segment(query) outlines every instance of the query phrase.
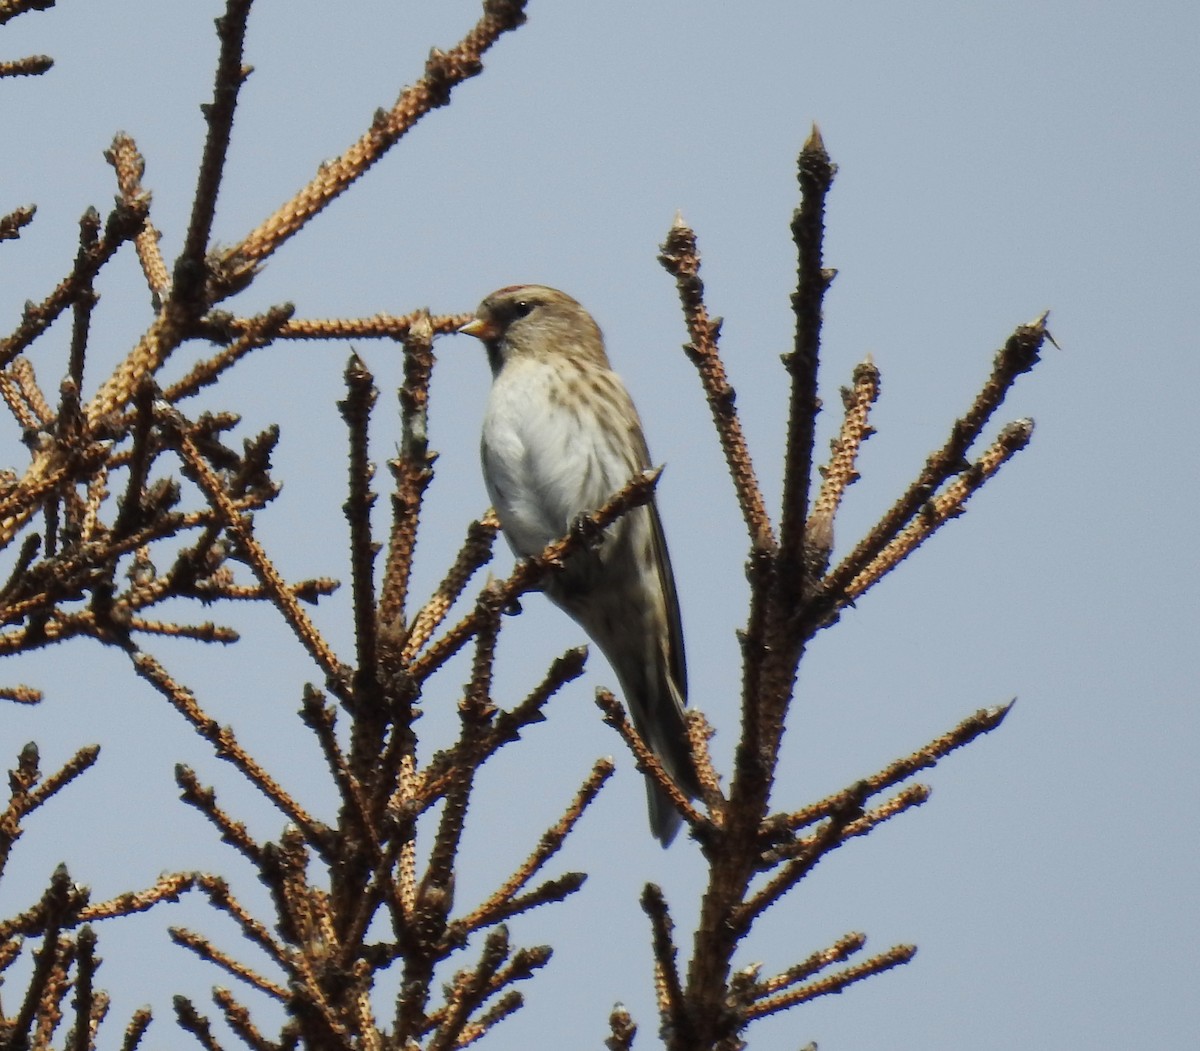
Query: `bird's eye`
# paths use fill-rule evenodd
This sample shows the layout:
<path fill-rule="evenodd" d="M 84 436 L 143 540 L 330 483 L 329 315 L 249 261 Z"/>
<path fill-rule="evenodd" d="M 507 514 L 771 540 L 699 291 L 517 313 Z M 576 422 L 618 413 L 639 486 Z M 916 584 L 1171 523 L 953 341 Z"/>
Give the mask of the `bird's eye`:
<path fill-rule="evenodd" d="M 513 311 L 516 317 L 525 317 L 532 311 L 533 305 L 530 301 L 524 300 L 516 300 L 513 304 Z"/>

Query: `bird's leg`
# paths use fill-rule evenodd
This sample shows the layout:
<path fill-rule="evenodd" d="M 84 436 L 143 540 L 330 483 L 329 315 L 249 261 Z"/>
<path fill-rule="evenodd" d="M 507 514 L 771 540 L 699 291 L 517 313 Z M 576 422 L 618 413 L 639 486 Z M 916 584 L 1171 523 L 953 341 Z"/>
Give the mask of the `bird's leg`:
<path fill-rule="evenodd" d="M 576 516 L 571 525 L 569 535 L 573 538 L 578 538 L 589 552 L 598 550 L 604 541 L 604 528 L 597 524 L 592 514 L 585 512 Z"/>

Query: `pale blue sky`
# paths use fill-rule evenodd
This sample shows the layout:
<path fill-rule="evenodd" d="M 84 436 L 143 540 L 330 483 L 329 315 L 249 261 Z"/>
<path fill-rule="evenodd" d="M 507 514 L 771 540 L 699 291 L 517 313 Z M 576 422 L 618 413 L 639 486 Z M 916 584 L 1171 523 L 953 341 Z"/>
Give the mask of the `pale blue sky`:
<path fill-rule="evenodd" d="M 750 1030 L 751 1047 L 784 1050 L 815 1039 L 823 1051 L 1192 1048 L 1200 1023 L 1198 772 L 1195 395 L 1200 386 L 1194 306 L 1200 286 L 1200 150 L 1197 145 L 1200 13 L 1194 2 L 943 4 L 531 0 L 528 25 L 492 50 L 485 70 L 273 260 L 237 309 L 293 300 L 301 316 L 467 310 L 497 285 L 536 280 L 569 290 L 594 313 L 641 410 L 654 456 L 669 465 L 658 491 L 683 603 L 694 700 L 718 727 L 717 762 L 727 771 L 736 728 L 737 628 L 744 621 L 744 536 L 684 341 L 673 285 L 654 257 L 677 208 L 698 231 L 711 310 L 726 317 L 722 348 L 770 503 L 777 504 L 794 252 L 787 226 L 796 198 L 794 156 L 815 120 L 841 170 L 829 201 L 827 259 L 840 273 L 827 300 L 822 385 L 827 405 L 868 351 L 883 371 L 883 395 L 837 539 L 843 551 L 886 508 L 965 408 L 1010 330 L 1048 308 L 1059 345 L 1017 388 L 997 421 L 1034 416 L 1035 440 L 959 520 L 816 642 L 802 669 L 778 799 L 792 807 L 839 788 L 942 732 L 976 708 L 1020 698 L 1004 727 L 933 771 L 928 805 L 828 859 L 745 948 L 774 972 L 854 929 L 874 948 L 917 942 L 912 965 Z M 138 140 L 167 257 L 181 245 L 215 56 L 214 1 L 66 0 L 0 30 L 0 54 L 51 53 L 59 63 L 47 77 L 0 83 L 0 212 L 37 201 L 40 214 L 18 243 L 0 244 L 1 331 L 67 271 L 84 207 L 108 208 L 115 188 L 101 153 L 119 129 Z M 686 933 L 703 884 L 694 844 L 661 851 L 646 830 L 642 784 L 589 699 L 611 676 L 599 658 L 520 745 L 491 766 L 466 851 L 507 872 L 555 816 L 596 755 L 616 753 L 620 770 L 558 866 L 592 873 L 581 895 L 511 925 L 518 944 L 555 943 L 556 957 L 490 1047 L 600 1046 L 612 1002 L 625 1002 L 655 1046 L 647 928 L 636 898 L 646 879 L 661 883 Z M 7 664 L 0 676 L 47 690 L 40 710 L 0 709 L 0 762 L 37 738 L 48 766 L 85 742 L 105 742 L 100 766 L 32 825 L 0 890 L 0 913 L 29 902 L 59 859 L 100 896 L 152 881 L 161 869 L 219 867 L 227 860 L 205 823 L 171 799 L 174 762 L 192 763 L 264 837 L 281 825 L 113 655 L 79 645 Z M 372 112 L 418 76 L 428 47 L 452 45 L 475 20 L 479 4 L 258 0 L 246 52 L 256 71 L 244 91 L 215 236 L 233 243 L 361 133 Z M 284 495 L 258 522 L 287 574 L 345 576 L 343 444 L 336 407 L 347 346 L 279 345 L 240 365 L 218 400 L 245 413 L 247 433 L 279 420 Z M 308 734 L 293 716 L 311 668 L 266 616 L 216 611 L 247 631 L 248 646 L 213 668 L 195 644 L 150 647 L 316 811 L 331 814 L 330 785 Z M 475 452 L 488 371 L 474 340 L 440 341 L 430 426 L 441 457 L 419 550 L 418 593 L 437 582 L 468 521 L 487 504 Z M 202 1002 L 221 977 L 167 944 L 166 924 L 202 924 L 233 947 L 236 935 L 193 901 L 101 932 L 102 984 L 114 993 L 109 1047 L 137 1004 L 156 1007 L 152 1046 L 172 1046 L 170 994 L 182 990 Z M 507 632 L 498 695 L 519 699 L 579 630 L 534 597 Z M 118 359 L 147 322 L 149 305 L 131 252 L 103 273 L 90 378 Z M 382 391 L 374 454 L 382 462 L 395 443 L 396 348 L 363 344 Z M 453 665 L 425 702 L 430 747 L 454 726 L 453 700 L 468 671 Z M 69 332 L 59 325 L 33 356 L 49 388 L 64 374 Z M 348 654 L 352 629 L 344 596 L 320 606 L 319 623 Z M 12 424 L 0 433 L 5 465 L 25 455 Z M 467 876 L 457 889 L 464 904 L 489 888 Z M 238 888 L 262 904 L 250 874 L 234 867 Z"/>

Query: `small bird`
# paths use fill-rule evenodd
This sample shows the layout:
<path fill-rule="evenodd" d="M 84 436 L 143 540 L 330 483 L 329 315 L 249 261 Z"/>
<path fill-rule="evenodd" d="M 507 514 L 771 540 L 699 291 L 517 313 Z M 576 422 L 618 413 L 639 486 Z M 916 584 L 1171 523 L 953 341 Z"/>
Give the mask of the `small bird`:
<path fill-rule="evenodd" d="M 507 540 L 518 557 L 532 556 L 569 532 L 577 517 L 602 507 L 615 492 L 652 465 L 638 415 L 623 382 L 610 368 L 599 326 L 578 302 L 561 291 L 536 284 L 502 288 L 483 299 L 473 320 L 458 330 L 483 341 L 494 378 L 483 422 L 481 453 L 485 483 Z M 700 794 L 685 725 L 686 669 L 678 601 L 660 519 L 653 500 L 625 515 L 606 531 L 596 547 L 577 551 L 543 584 L 546 595 L 577 622 L 602 651 L 616 675 L 637 731 L 683 792 L 693 798 Z M 655 836 L 667 847 L 678 831 L 681 819 L 660 788 L 648 780 L 649 819 Z"/>

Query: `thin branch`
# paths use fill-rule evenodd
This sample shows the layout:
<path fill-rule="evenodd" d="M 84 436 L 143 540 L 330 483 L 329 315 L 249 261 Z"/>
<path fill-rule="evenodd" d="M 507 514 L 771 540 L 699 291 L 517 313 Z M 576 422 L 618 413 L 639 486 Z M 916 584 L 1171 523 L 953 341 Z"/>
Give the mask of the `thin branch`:
<path fill-rule="evenodd" d="M 289 302 L 269 309 L 265 313 L 248 319 L 244 331 L 213 357 L 197 363 L 187 375 L 167 388 L 163 395 L 165 400 L 173 404 L 195 395 L 204 388 L 213 384 L 231 367 L 252 351 L 270 345 L 278 336 L 295 309 Z"/>
<path fill-rule="evenodd" d="M 800 982 L 836 963 L 842 962 L 861 950 L 866 942 L 866 935 L 857 932 L 853 932 L 844 936 L 827 948 L 814 953 L 802 962 L 769 979 L 756 983 L 751 992 L 753 999 L 764 999 Z"/>
<path fill-rule="evenodd" d="M 538 587 L 545 574 L 558 568 L 571 553 L 591 542 L 595 536 L 631 510 L 650 500 L 662 469 L 656 469 L 636 475 L 610 498 L 601 508 L 590 514 L 581 515 L 567 535 L 551 543 L 538 555 L 520 560 L 507 580 L 494 584 L 496 599 L 505 609 L 522 595 Z M 413 661 L 411 672 L 415 679 L 423 680 L 460 649 L 479 630 L 479 607 L 450 629 Z M 411 650 L 413 643 L 411 635 L 406 650 Z"/>
<path fill-rule="evenodd" d="M 613 1009 L 609 1018 L 610 1035 L 605 1039 L 605 1045 L 608 1051 L 632 1051 L 634 1041 L 637 1031 L 637 1027 L 627 1009 L 619 1003 Z"/>
<path fill-rule="evenodd" d="M 154 886 L 138 891 L 125 892 L 105 901 L 87 905 L 81 908 L 78 915 L 79 922 L 97 921 L 144 912 L 163 902 L 177 902 L 187 890 L 195 886 L 196 878 L 193 873 L 175 873 L 161 876 Z"/>
<path fill-rule="evenodd" d="M 406 604 L 416 542 L 417 527 L 425 491 L 433 477 L 433 459 L 428 446 L 428 410 L 429 388 L 434 360 L 432 348 L 433 330 L 427 315 L 417 316 L 404 342 L 405 381 L 399 392 L 402 424 L 400 455 L 388 462 L 396 484 L 392 499 L 392 524 L 383 590 L 378 615 L 380 630 L 398 643 L 402 641 L 406 616 Z"/>
<path fill-rule="evenodd" d="M 218 806 L 214 789 L 201 784 L 194 771 L 184 764 L 177 764 L 175 770 L 175 781 L 182 791 L 181 800 L 201 812 L 219 832 L 222 841 L 235 849 L 257 867 L 262 867 L 262 846 L 255 841 L 243 823 L 234 819 Z"/>
<path fill-rule="evenodd" d="M 428 318 L 434 335 L 454 334 L 474 316 L 470 313 L 430 316 L 426 310 L 418 310 L 409 314 L 397 315 L 382 313 L 360 318 L 292 318 L 280 328 L 277 338 L 296 340 L 348 340 L 377 339 L 404 340 L 418 319 Z M 213 312 L 199 321 L 198 330 L 207 338 L 220 342 L 225 342 L 245 332 L 253 320 Z"/>
<path fill-rule="evenodd" d="M 279 1051 L 278 1046 L 265 1038 L 252 1021 L 249 1009 L 237 1000 L 228 989 L 217 987 L 212 990 L 213 1001 L 222 1009 L 226 1023 L 252 1051 Z"/>
<path fill-rule="evenodd" d="M 494 512 L 489 509 L 488 513 L 470 525 L 464 543 L 448 573 L 427 602 L 415 615 L 406 636 L 402 659 L 406 663 L 413 660 L 441 624 L 476 572 L 491 559 L 493 544 L 500 527 Z M 462 645 L 470 634 L 462 637 L 452 651 L 435 663 L 430 662 L 428 652 L 423 663 L 428 664 L 430 673 Z"/>
<path fill-rule="evenodd" d="M 141 181 L 145 171 L 145 162 L 133 139 L 123 132 L 119 132 L 104 156 L 114 168 L 121 197 L 129 207 L 135 202 L 149 199 L 149 194 L 143 187 Z M 147 218 L 135 240 L 135 246 L 156 310 L 160 307 L 170 288 L 170 274 L 159 247 L 160 233 Z"/>
<path fill-rule="evenodd" d="M 36 213 L 36 205 L 31 205 L 16 209 L 12 212 L 0 216 L 0 241 L 19 238 L 21 229 L 31 223 Z"/>
<path fill-rule="evenodd" d="M 237 268 L 255 265 L 267 258 L 366 172 L 431 110 L 448 104 L 454 86 L 482 72 L 482 55 L 506 32 L 518 28 L 524 21 L 525 0 L 485 0 L 483 17 L 459 44 L 446 53 L 433 49 L 426 64 L 424 76 L 413 86 L 404 90 L 390 111 L 378 111 L 370 129 L 339 158 L 323 163 L 313 180 L 237 245 L 223 254 L 222 262 Z"/>
<path fill-rule="evenodd" d="M 370 516 L 376 497 L 370 486 L 374 470 L 369 458 L 368 436 L 370 415 L 378 394 L 371 374 L 358 354 L 352 354 L 344 372 L 347 395 L 338 405 L 349 432 L 349 493 L 343 507 L 350 531 L 350 557 L 357 670 L 354 694 L 358 712 L 365 716 L 367 709 L 375 713 L 374 723 L 378 723 L 379 685 L 376 675 L 377 655 L 377 635 L 374 566 L 377 549 L 373 539 Z"/>
<path fill-rule="evenodd" d="M 39 75 L 47 72 L 54 66 L 54 61 L 49 55 L 31 55 L 20 59 L 0 61 L 0 78 Z"/>
<path fill-rule="evenodd" d="M 831 456 L 828 464 L 820 469 L 822 484 L 805 528 L 806 577 L 817 579 L 827 570 L 834 544 L 834 522 L 846 489 L 859 478 L 855 465 L 863 442 L 875 433 L 869 422 L 870 409 L 879 396 L 880 384 L 879 371 L 869 357 L 854 368 L 852 389 L 842 388 L 844 415 L 839 435 L 831 442 Z"/>
<path fill-rule="evenodd" d="M 865 793 L 864 800 L 884 791 L 922 770 L 931 768 L 951 752 L 968 744 L 978 737 L 995 729 L 1002 723 L 1012 706 L 1012 702 L 1005 705 L 979 710 L 952 729 L 911 754 L 894 762 L 881 771 L 859 783 Z M 796 830 L 828 817 L 841 806 L 846 794 L 842 792 L 795 813 L 775 815 L 766 822 L 765 833 L 770 838 L 783 829 Z"/>
<path fill-rule="evenodd" d="M 3 25 L 14 18 L 29 11 L 43 11 L 52 8 L 57 0 L 0 0 L 0 25 Z"/>
<path fill-rule="evenodd" d="M 698 369 L 752 544 L 757 549 L 774 549 L 775 541 L 770 520 L 735 406 L 736 395 L 728 380 L 717 350 L 721 322 L 719 318 L 710 320 L 703 298 L 704 290 L 700 274 L 700 259 L 694 231 L 683 222 L 682 216 L 677 216 L 660 249 L 659 261 L 675 279 L 689 336 L 683 349 Z"/>
<path fill-rule="evenodd" d="M 944 446 L 929 457 L 919 476 L 863 540 L 821 583 L 820 593 L 826 609 L 818 604 L 813 614 L 824 619 L 829 608 L 834 608 L 844 591 L 915 516 L 947 479 L 959 473 L 967 466 L 966 455 L 1019 376 L 1033 368 L 1039 359 L 1039 352 L 1048 335 L 1046 327 L 1047 316 L 1043 315 L 1032 323 L 1020 326 L 997 353 L 992 372 L 966 414 L 956 421 Z"/>
<path fill-rule="evenodd" d="M 916 953 L 916 947 L 911 945 L 899 945 L 860 964 L 805 986 L 761 1000 L 747 1009 L 744 1017 L 746 1022 L 752 1021 L 822 996 L 842 992 L 850 985 L 871 976 L 910 962 Z"/>
<path fill-rule="evenodd" d="M 516 896 L 559 850 L 568 835 L 616 768 L 610 759 L 600 759 L 596 764 L 562 817 L 542 836 L 538 845 L 515 872 L 484 902 L 469 914 L 454 922 L 453 926 L 467 933 L 496 923 L 530 907 L 534 903 L 530 898 L 520 899 Z M 584 874 L 573 873 L 563 878 L 569 881 L 568 885 L 556 884 L 553 898 L 546 893 L 547 885 L 539 889 L 537 903 L 550 900 L 559 900 L 583 884 Z"/>
<path fill-rule="evenodd" d="M 815 124 L 799 156 L 798 167 L 801 202 L 792 219 L 792 232 L 798 252 L 797 288 L 791 299 L 796 319 L 794 349 L 783 360 L 791 379 L 780 538 L 780 576 L 776 586 L 795 596 L 806 591 L 805 527 L 809 514 L 810 486 L 812 481 L 816 420 L 821 406 L 817 386 L 823 298 L 835 275 L 823 266 L 825 200 L 836 172 Z"/>
<path fill-rule="evenodd" d="M 641 905 L 650 920 L 652 935 L 652 949 L 655 965 L 655 982 L 660 1018 L 674 1031 L 676 1039 L 687 1046 L 691 1037 L 688 1026 L 684 995 L 677 964 L 677 950 L 673 937 L 673 924 L 665 898 L 660 887 L 652 883 L 646 883 L 641 899 Z"/>
<path fill-rule="evenodd" d="M 191 215 L 183 248 L 175 266 L 172 297 L 187 315 L 197 317 L 205 306 L 205 283 L 208 273 L 204 258 L 207 251 L 240 89 L 251 71 L 243 65 L 244 38 L 252 0 L 227 0 L 225 12 L 215 23 L 221 47 L 215 75 L 212 102 L 202 107 L 209 128 L 199 168 Z M 232 288 L 232 283 L 230 288 L 210 292 L 216 299 Z M 229 275 L 221 274 L 223 280 L 230 281 Z"/>
<path fill-rule="evenodd" d="M 141 1007 L 135 1011 L 127 1026 L 122 1040 L 121 1051 L 136 1051 L 146 1030 L 152 1021 L 152 1013 L 149 1007 Z"/>
<path fill-rule="evenodd" d="M 123 243 L 134 238 L 145 220 L 148 207 L 144 201 L 131 205 L 120 201 L 106 221 L 103 235 L 90 251 L 81 254 L 72 270 L 41 303 L 28 303 L 19 324 L 10 335 L 0 340 L 0 368 L 6 367 L 48 329 L 51 323 L 88 288 L 99 271 L 112 257 Z"/>
<path fill-rule="evenodd" d="M 870 564 L 850 582 L 846 589 L 846 601 L 854 601 L 913 552 L 947 522 L 962 514 L 966 503 L 1009 459 L 1028 445 L 1033 433 L 1032 420 L 1018 420 L 1006 426 L 995 441 L 976 462 L 957 476 L 948 487 L 927 503 L 918 517 L 877 554 Z"/>
<path fill-rule="evenodd" d="M 186 429 L 180 428 L 177 432 L 178 448 L 184 461 L 212 504 L 220 513 L 228 529 L 237 539 L 241 553 L 299 640 L 325 674 L 331 690 L 344 699 L 348 690 L 348 669 L 337 658 L 324 638 L 301 607 L 294 593 L 284 580 L 253 533 L 251 523 L 236 506 L 217 475 L 204 458 Z"/>
<path fill-rule="evenodd" d="M 172 941 L 196 954 L 200 958 L 211 963 L 254 988 L 285 1004 L 289 1002 L 289 992 L 285 987 L 262 976 L 251 968 L 217 947 L 206 937 L 198 933 L 182 927 L 171 927 L 168 932 Z"/>
<path fill-rule="evenodd" d="M 177 995 L 172 999 L 179 1027 L 192 1034 L 206 1051 L 224 1051 L 212 1032 L 208 1018 L 200 1013 L 188 997 L 181 995 Z"/>
<path fill-rule="evenodd" d="M 305 811 L 290 793 L 286 792 L 238 742 L 231 728 L 222 726 L 202 709 L 191 692 L 172 678 L 158 661 L 148 653 L 129 647 L 128 654 L 136 672 L 162 695 L 190 723 L 200 736 L 212 744 L 217 756 L 231 763 L 293 823 L 304 830 L 310 843 L 328 844 L 329 830 Z"/>
<path fill-rule="evenodd" d="M 596 690 L 596 704 L 604 714 L 604 722 L 615 729 L 635 757 L 637 769 L 653 781 L 692 828 L 693 832 L 703 843 L 712 824 L 703 814 L 692 805 L 691 801 L 665 769 L 656 755 L 644 741 L 628 717 L 623 706 L 610 691 L 601 687 Z"/>

